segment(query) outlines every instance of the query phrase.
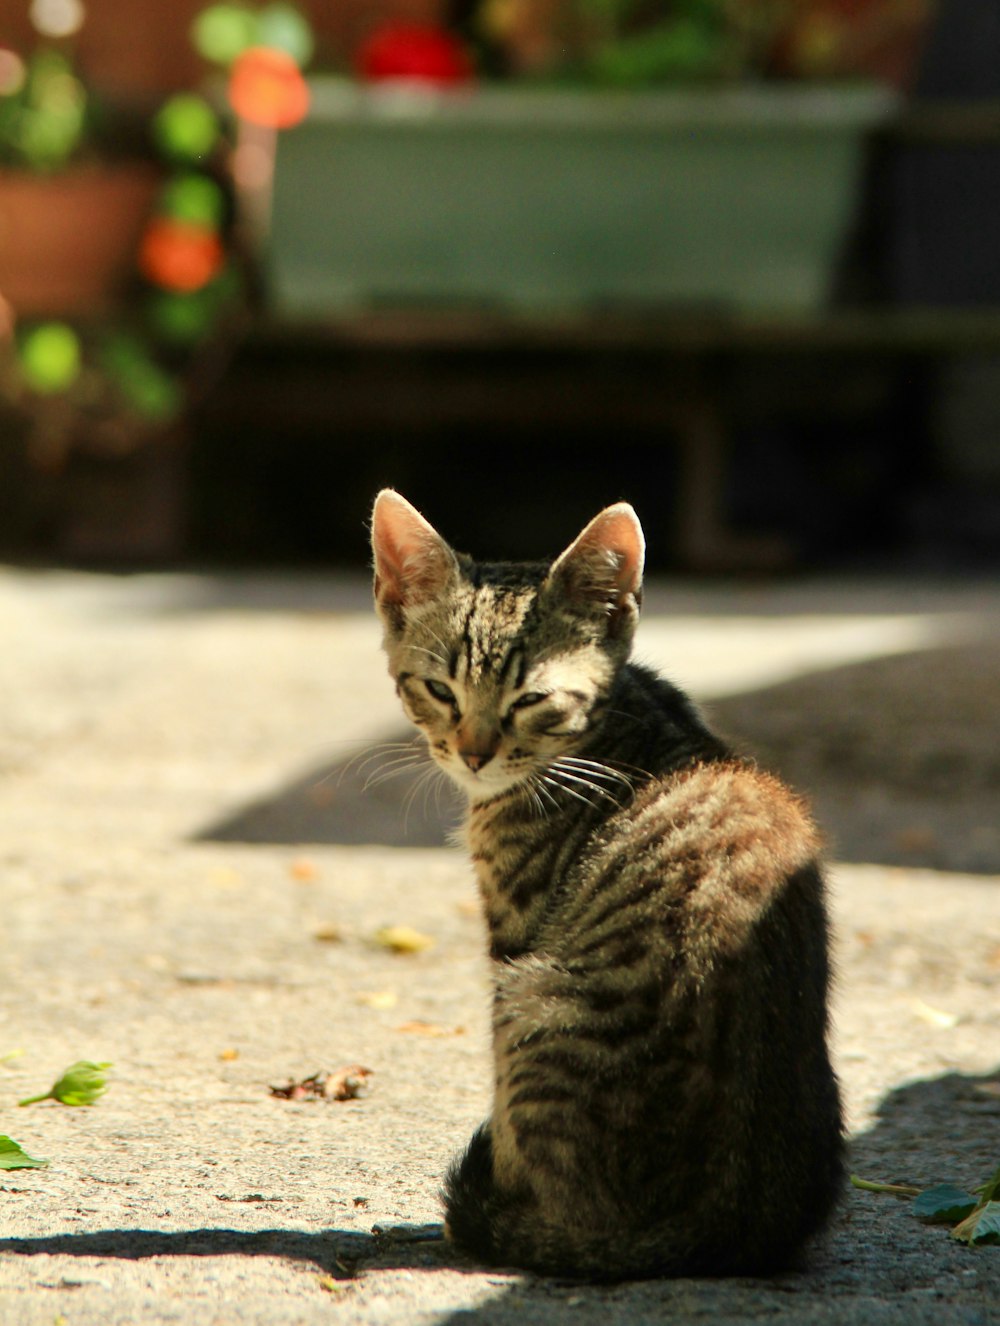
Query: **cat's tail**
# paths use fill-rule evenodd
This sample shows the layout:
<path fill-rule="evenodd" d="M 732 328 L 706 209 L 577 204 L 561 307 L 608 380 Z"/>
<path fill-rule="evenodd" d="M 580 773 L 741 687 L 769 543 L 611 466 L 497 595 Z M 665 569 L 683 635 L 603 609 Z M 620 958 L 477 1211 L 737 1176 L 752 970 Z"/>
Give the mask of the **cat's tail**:
<path fill-rule="evenodd" d="M 539 1273 L 591 1280 L 614 1280 L 699 1274 L 731 1274 L 739 1270 L 719 1249 L 707 1262 L 687 1242 L 682 1226 L 668 1229 L 659 1221 L 644 1229 L 622 1227 L 606 1229 L 597 1234 L 548 1220 L 531 1192 L 498 1190 L 493 1177 L 492 1146 L 488 1122 L 477 1129 L 465 1153 L 450 1167 L 443 1190 L 448 1238 L 460 1251 L 483 1263 L 532 1270 Z"/>
<path fill-rule="evenodd" d="M 720 1217 L 710 1233 L 694 1229 L 684 1217 L 655 1218 L 646 1223 L 613 1222 L 596 1232 L 551 1219 L 530 1191 L 514 1192 L 499 1189 L 495 1183 L 489 1123 L 478 1128 L 463 1156 L 450 1167 L 443 1190 L 447 1234 L 454 1246 L 476 1260 L 493 1265 L 514 1267 L 544 1274 L 598 1281 L 685 1276 L 724 1276 L 772 1273 L 799 1265 L 804 1240 L 825 1222 L 818 1217 L 809 1229 L 792 1217 L 785 1228 L 772 1226 L 766 1234 L 751 1224 L 727 1229 Z"/>

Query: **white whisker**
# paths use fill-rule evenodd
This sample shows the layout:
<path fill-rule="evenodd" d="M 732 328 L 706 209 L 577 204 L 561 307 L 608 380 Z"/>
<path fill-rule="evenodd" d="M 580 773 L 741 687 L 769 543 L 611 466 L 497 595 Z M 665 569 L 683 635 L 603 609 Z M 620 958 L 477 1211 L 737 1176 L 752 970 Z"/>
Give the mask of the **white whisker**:
<path fill-rule="evenodd" d="M 362 786 L 362 791 L 366 792 L 373 789 L 394 778 L 407 773 L 412 769 L 425 763 L 419 756 L 402 762 L 398 762 L 395 766 L 377 771 L 368 777 Z"/>
<path fill-rule="evenodd" d="M 589 789 L 605 800 L 610 801 L 616 805 L 620 804 L 614 794 L 606 788 L 591 780 L 562 767 L 560 761 L 555 761 L 549 767 L 548 772 L 556 777 L 557 781 L 561 782 L 565 789 L 569 790 L 569 783 Z"/>
<path fill-rule="evenodd" d="M 649 771 L 638 766 L 622 761 L 604 761 L 592 760 L 577 756 L 567 755 L 559 758 L 579 766 L 606 772 L 610 776 L 620 777 L 627 780 L 628 775 L 625 771 L 647 778 L 652 776 Z"/>
<path fill-rule="evenodd" d="M 539 776 L 550 788 L 554 788 L 567 794 L 591 809 L 596 809 L 598 805 L 572 787 L 546 773 Z M 604 792 L 604 796 L 610 795 Z"/>
<path fill-rule="evenodd" d="M 436 764 L 432 763 L 428 767 L 414 783 L 407 793 L 403 805 L 403 825 L 404 835 L 408 830 L 409 815 L 418 793 L 422 790 L 427 793 L 434 778 L 442 774 Z M 425 802 L 425 816 L 426 814 L 426 800 Z"/>
<path fill-rule="evenodd" d="M 424 647 L 411 644 L 407 647 L 415 652 L 423 653 L 443 667 L 447 669 L 448 665 L 448 660 L 435 651 Z"/>

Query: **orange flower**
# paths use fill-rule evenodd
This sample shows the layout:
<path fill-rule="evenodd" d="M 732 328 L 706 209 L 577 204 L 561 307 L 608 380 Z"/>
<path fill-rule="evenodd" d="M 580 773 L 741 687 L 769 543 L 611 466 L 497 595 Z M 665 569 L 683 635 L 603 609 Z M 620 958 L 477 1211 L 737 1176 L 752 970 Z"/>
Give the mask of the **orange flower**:
<path fill-rule="evenodd" d="M 150 221 L 142 240 L 138 258 L 140 271 L 151 283 L 171 291 L 187 293 L 201 289 L 219 273 L 225 261 L 224 249 L 218 234 L 211 229 L 199 224 L 160 216 Z"/>
<path fill-rule="evenodd" d="M 254 124 L 280 129 L 292 127 L 304 119 L 309 107 L 309 92 L 307 84 L 294 59 L 285 52 L 267 47 L 253 47 L 243 53 L 233 64 L 228 89 L 229 101 L 238 116 Z"/>

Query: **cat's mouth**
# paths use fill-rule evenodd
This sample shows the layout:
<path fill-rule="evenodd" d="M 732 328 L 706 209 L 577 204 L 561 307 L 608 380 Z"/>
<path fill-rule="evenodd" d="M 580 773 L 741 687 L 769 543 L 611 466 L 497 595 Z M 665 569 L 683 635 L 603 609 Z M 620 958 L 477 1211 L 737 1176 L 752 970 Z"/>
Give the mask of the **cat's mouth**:
<path fill-rule="evenodd" d="M 490 799 L 527 781 L 531 775 L 522 770 L 515 772 L 505 768 L 502 762 L 493 759 L 475 768 L 471 766 L 454 754 L 449 760 L 442 762 L 444 770 L 454 783 L 474 801 Z"/>

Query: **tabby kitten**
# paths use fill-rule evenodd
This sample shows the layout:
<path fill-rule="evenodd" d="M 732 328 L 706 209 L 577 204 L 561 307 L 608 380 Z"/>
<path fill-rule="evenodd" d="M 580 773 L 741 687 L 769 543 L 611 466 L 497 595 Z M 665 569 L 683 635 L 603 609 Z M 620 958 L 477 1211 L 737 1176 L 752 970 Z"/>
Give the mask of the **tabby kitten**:
<path fill-rule="evenodd" d="M 405 498 L 384 489 L 373 512 L 375 592 L 389 663 L 406 714 L 424 735 L 433 758 L 468 796 L 467 838 L 485 910 L 493 972 L 494 1107 L 445 1181 L 447 1229 L 456 1246 L 482 1260 L 553 1273 L 599 1278 L 764 1272 L 785 1266 L 831 1212 L 842 1179 L 842 1135 L 838 1088 L 827 1053 L 828 936 L 816 832 L 803 807 L 780 783 L 725 748 L 677 689 L 628 658 L 639 611 L 644 541 L 634 510 L 623 502 L 603 510 L 552 565 L 480 564 L 454 552 Z"/>

